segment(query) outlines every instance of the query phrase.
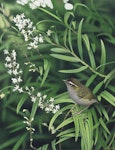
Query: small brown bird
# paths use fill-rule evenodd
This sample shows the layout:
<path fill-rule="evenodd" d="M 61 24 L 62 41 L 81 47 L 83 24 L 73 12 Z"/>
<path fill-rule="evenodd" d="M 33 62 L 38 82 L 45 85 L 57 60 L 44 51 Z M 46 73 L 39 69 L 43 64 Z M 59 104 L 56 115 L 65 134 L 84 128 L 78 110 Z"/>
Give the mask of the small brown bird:
<path fill-rule="evenodd" d="M 97 101 L 94 96 L 90 89 L 85 86 L 78 80 L 74 78 L 70 78 L 72 79 L 64 80 L 63 80 L 65 83 L 67 87 L 69 95 L 72 100 L 74 100 L 74 102 L 80 105 L 84 106 L 88 106 L 92 105 L 92 104 L 97 102 Z"/>

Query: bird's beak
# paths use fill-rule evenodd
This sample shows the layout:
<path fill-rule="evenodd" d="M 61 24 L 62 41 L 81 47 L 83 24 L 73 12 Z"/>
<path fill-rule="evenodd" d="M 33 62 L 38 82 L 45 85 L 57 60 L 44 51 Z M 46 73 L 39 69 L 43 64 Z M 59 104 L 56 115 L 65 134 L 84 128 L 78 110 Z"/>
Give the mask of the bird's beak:
<path fill-rule="evenodd" d="M 67 81 L 68 80 L 64 80 L 62 81 L 66 83 Z"/>

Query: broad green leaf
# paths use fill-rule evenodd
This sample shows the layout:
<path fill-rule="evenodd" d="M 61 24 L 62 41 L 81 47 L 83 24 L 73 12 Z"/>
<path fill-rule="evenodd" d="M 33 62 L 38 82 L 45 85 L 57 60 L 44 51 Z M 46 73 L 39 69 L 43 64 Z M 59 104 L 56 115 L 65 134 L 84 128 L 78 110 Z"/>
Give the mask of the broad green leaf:
<path fill-rule="evenodd" d="M 115 106 L 115 97 L 110 93 L 106 90 L 101 93 L 101 97 L 102 97 L 112 105 Z"/>
<path fill-rule="evenodd" d="M 60 53 L 69 53 L 68 49 L 62 48 L 51 48 L 52 53 L 53 52 Z"/>
<path fill-rule="evenodd" d="M 106 63 L 106 51 L 105 46 L 102 40 L 101 41 L 101 58 L 100 63 L 101 65 Z M 104 65 L 100 68 L 100 72 L 103 73 L 105 69 L 105 65 Z"/>
<path fill-rule="evenodd" d="M 83 40 L 86 46 L 87 51 L 89 56 L 90 62 L 90 63 L 93 69 L 94 68 L 95 70 L 96 66 L 95 59 L 92 49 L 91 50 L 89 39 L 87 35 L 85 34 L 83 35 L 82 36 Z"/>
<path fill-rule="evenodd" d="M 81 33 L 83 21 L 85 19 L 82 19 L 79 24 L 78 28 L 77 41 L 78 48 L 80 57 L 82 58 L 80 59 L 83 59 L 83 55 L 82 42 L 82 35 L 81 34 L 83 33 Z"/>
<path fill-rule="evenodd" d="M 85 66 L 83 66 L 77 69 L 71 69 L 65 70 L 61 70 L 58 72 L 65 73 L 76 73 L 81 72 L 87 69 L 89 67 Z"/>
<path fill-rule="evenodd" d="M 51 54 L 52 57 L 62 60 L 70 62 L 79 62 L 79 58 L 74 58 L 76 57 L 69 56 L 58 54 Z"/>
<path fill-rule="evenodd" d="M 17 109 L 16 110 L 18 114 L 20 110 L 26 100 L 28 96 L 29 95 L 25 95 L 25 93 L 19 102 L 17 106 Z"/>

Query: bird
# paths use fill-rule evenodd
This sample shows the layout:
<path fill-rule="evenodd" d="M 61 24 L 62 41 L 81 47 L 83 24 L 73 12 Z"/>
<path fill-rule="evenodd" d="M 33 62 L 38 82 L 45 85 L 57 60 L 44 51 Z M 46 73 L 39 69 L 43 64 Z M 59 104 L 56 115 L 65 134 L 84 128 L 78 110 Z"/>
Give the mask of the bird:
<path fill-rule="evenodd" d="M 97 100 L 90 89 L 81 83 L 78 79 L 74 78 L 69 78 L 71 79 L 63 80 L 67 87 L 68 92 L 71 99 L 76 103 L 82 106 L 86 106 L 88 107 L 97 102 L 98 102 Z"/>

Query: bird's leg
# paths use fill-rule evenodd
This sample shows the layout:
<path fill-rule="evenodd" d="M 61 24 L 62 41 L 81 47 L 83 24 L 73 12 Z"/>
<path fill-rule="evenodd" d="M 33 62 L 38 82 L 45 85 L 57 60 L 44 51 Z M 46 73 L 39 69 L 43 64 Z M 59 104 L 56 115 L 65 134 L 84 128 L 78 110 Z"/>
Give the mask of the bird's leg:
<path fill-rule="evenodd" d="M 90 105 L 87 106 L 83 109 L 80 111 L 73 114 L 74 115 L 79 115 L 80 114 L 84 111 L 89 108 Z"/>

